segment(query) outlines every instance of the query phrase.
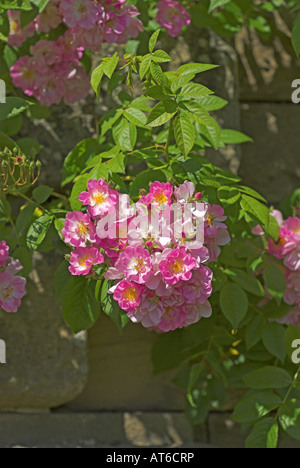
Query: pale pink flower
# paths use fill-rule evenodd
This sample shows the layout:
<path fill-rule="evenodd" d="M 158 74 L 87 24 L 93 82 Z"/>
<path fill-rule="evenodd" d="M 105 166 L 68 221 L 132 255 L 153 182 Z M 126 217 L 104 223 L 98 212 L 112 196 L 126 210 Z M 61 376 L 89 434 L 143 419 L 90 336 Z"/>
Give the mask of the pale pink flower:
<path fill-rule="evenodd" d="M 189 281 L 192 276 L 192 271 L 197 265 L 196 261 L 191 254 L 187 253 L 185 249 L 178 249 L 173 251 L 167 256 L 166 260 L 162 261 L 159 266 L 160 271 L 166 283 L 171 284 L 175 284 L 182 280 L 183 281 Z"/>
<path fill-rule="evenodd" d="M 104 37 L 103 26 L 99 23 L 97 23 L 89 30 L 78 27 L 68 29 L 65 35 L 70 41 L 74 48 L 78 48 L 89 49 L 94 52 L 97 52 L 101 50 L 102 43 L 104 42 Z"/>
<path fill-rule="evenodd" d="M 93 179 L 88 182 L 88 192 L 83 192 L 79 195 L 79 199 L 84 205 L 88 205 L 88 210 L 90 215 L 94 218 L 105 215 L 111 211 L 116 209 L 117 204 L 119 196 L 118 192 L 111 190 L 106 182 L 102 178 L 98 181 Z M 101 239 L 101 232 L 99 236 Z"/>
<path fill-rule="evenodd" d="M 129 246 L 122 252 L 118 261 L 116 264 L 116 268 L 121 271 L 123 271 L 124 277 L 135 282 L 139 284 L 145 284 L 146 280 L 150 275 L 152 271 L 152 263 L 151 258 L 149 252 L 141 247 L 135 247 Z"/>
<path fill-rule="evenodd" d="M 294 305 L 298 303 L 299 303 L 300 306 L 300 271 L 291 271 L 287 270 L 285 274 L 287 283 L 286 291 L 284 297 L 284 301 L 289 305 Z"/>
<path fill-rule="evenodd" d="M 208 301 L 203 304 L 199 305 L 200 304 L 193 304 L 187 305 L 184 307 L 185 313 L 185 319 L 183 325 L 183 327 L 187 327 L 196 323 L 200 321 L 201 318 L 210 318 L 212 314 L 212 309 L 211 305 Z"/>
<path fill-rule="evenodd" d="M 62 14 L 59 9 L 59 1 L 55 0 L 51 0 L 46 7 L 37 17 L 35 21 L 38 32 L 49 33 L 52 29 L 56 29 L 62 22 L 63 18 Z"/>
<path fill-rule="evenodd" d="M 121 309 L 127 312 L 132 312 L 141 304 L 141 300 L 143 292 L 145 291 L 145 287 L 136 283 L 123 280 L 116 286 L 109 291 L 114 294 L 114 299 L 118 302 Z"/>
<path fill-rule="evenodd" d="M 0 267 L 2 266 L 6 266 L 7 262 L 9 258 L 9 248 L 5 241 L 1 241 L 0 244 Z"/>
<path fill-rule="evenodd" d="M 54 104 L 59 104 L 64 96 L 66 90 L 66 86 L 65 81 L 61 79 L 58 75 L 56 75 L 50 71 L 46 75 L 42 75 L 41 78 L 42 82 L 40 83 L 35 95 L 42 105 L 46 106 L 50 106 Z"/>
<path fill-rule="evenodd" d="M 173 188 L 171 184 L 169 183 L 154 182 L 150 187 L 151 203 L 160 207 L 162 205 L 170 204 L 172 202 Z"/>
<path fill-rule="evenodd" d="M 157 326 L 156 328 L 158 331 L 167 332 L 174 331 L 174 330 L 183 328 L 186 319 L 186 315 L 184 311 L 184 307 L 178 307 L 174 306 L 176 307 L 168 307 L 166 308 L 163 316 L 160 322 Z"/>
<path fill-rule="evenodd" d="M 178 202 L 186 202 L 191 198 L 192 198 L 195 192 L 195 184 L 191 182 L 187 181 L 185 181 L 181 186 L 175 189 L 175 197 Z"/>
<path fill-rule="evenodd" d="M 290 313 L 283 317 L 277 320 L 280 323 L 286 325 L 292 325 L 298 328 L 300 328 L 300 304 L 297 304 L 293 310 Z"/>
<path fill-rule="evenodd" d="M 284 265 L 289 269 L 292 271 L 299 271 L 300 269 L 300 242 L 296 247 L 292 248 L 294 249 L 288 253 L 287 254 L 284 260 Z M 285 245 L 288 249 L 289 244 Z"/>
<path fill-rule="evenodd" d="M 0 274 L 0 309 L 2 308 L 5 312 L 12 313 L 16 313 L 19 308 L 21 304 L 21 299 L 25 296 L 26 292 L 25 288 L 26 286 L 26 279 L 18 276 L 13 276 L 10 271 L 7 270 Z"/>
<path fill-rule="evenodd" d="M 50 67 L 62 61 L 62 54 L 61 49 L 58 44 L 52 41 L 44 40 L 39 40 L 35 45 L 30 48 L 30 51 L 34 58 L 35 66 L 36 70 L 41 73 L 47 74 Z"/>
<path fill-rule="evenodd" d="M 96 247 L 86 248 L 88 247 L 80 247 L 76 249 L 71 253 L 70 265 L 69 270 L 71 274 L 75 276 L 86 275 L 90 274 L 91 270 L 95 265 L 99 265 L 105 262 L 103 256 Z"/>
<path fill-rule="evenodd" d="M 125 16 L 118 13 L 110 9 L 105 11 L 105 17 L 103 22 L 103 26 L 104 38 L 108 43 L 114 43 L 118 42 L 119 38 L 124 32 L 126 27 L 127 22 Z"/>
<path fill-rule="evenodd" d="M 162 0 L 157 5 L 158 9 L 158 13 L 156 19 L 159 24 L 167 29 L 168 34 L 173 37 L 178 37 L 183 27 L 191 24 L 191 18 L 186 10 L 179 2 L 172 0 Z"/>
<path fill-rule="evenodd" d="M 219 229 L 227 229 L 227 227 L 224 223 L 227 219 L 227 218 L 224 214 L 224 210 L 221 206 L 217 205 L 213 205 L 207 204 L 207 210 L 205 218 L 206 221 L 205 226 L 205 235 L 208 236 L 216 236 L 218 228 Z"/>
<path fill-rule="evenodd" d="M 38 81 L 38 74 L 36 69 L 34 60 L 28 56 L 24 56 L 17 60 L 13 66 L 11 67 L 10 72 L 13 83 L 15 87 L 22 88 L 25 94 L 31 97 L 35 92 Z"/>
<path fill-rule="evenodd" d="M 66 77 L 66 88 L 64 96 L 64 100 L 65 104 L 70 105 L 81 100 L 86 98 L 90 90 L 90 80 L 81 64 L 72 67 L 69 73 Z"/>
<path fill-rule="evenodd" d="M 103 12 L 103 7 L 90 0 L 61 0 L 60 7 L 61 12 L 63 15 L 64 20 L 68 27 L 72 28 L 78 26 L 85 29 L 91 29 L 99 19 L 99 11 Z"/>
<path fill-rule="evenodd" d="M 164 313 L 165 309 L 161 302 L 152 298 L 151 295 L 145 295 L 142 299 L 141 304 L 135 309 L 127 314 L 130 319 L 134 323 L 140 323 L 146 328 L 153 328 L 157 326 L 161 320 Z"/>
<path fill-rule="evenodd" d="M 65 242 L 75 247 L 86 247 L 86 242 L 96 243 L 96 231 L 95 227 L 90 218 L 88 214 L 84 214 L 81 212 L 71 212 L 67 214 L 65 224 L 62 233 L 65 238 Z"/>
<path fill-rule="evenodd" d="M 122 15 L 125 19 L 126 23 L 125 28 L 122 34 L 118 36 L 116 42 L 121 44 L 125 44 L 131 39 L 136 38 L 139 34 L 139 33 L 143 31 L 143 23 L 136 17 L 140 14 L 137 8 L 131 5 L 127 5 L 122 8 Z"/>
<path fill-rule="evenodd" d="M 22 29 L 21 27 L 20 10 L 7 10 L 7 15 L 9 20 L 10 28 L 8 39 L 8 45 L 15 47 L 20 47 L 24 42 L 27 38 L 32 37 L 35 33 L 35 26 L 33 22 L 29 23 L 26 27 Z"/>
<path fill-rule="evenodd" d="M 180 288 L 185 304 L 205 304 L 212 293 L 212 284 L 213 274 L 211 270 L 206 266 L 200 265 L 199 269 L 193 271 L 193 275 L 190 281 L 182 283 Z"/>

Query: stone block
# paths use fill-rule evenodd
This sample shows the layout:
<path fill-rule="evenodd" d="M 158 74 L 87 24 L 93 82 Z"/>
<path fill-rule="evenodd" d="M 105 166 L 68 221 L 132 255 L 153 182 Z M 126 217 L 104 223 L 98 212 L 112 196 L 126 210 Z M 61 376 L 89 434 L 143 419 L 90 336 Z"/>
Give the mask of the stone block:
<path fill-rule="evenodd" d="M 243 104 L 241 110 L 241 122 L 242 130 L 253 138 L 254 142 L 243 145 L 241 163 L 239 173 L 244 183 L 257 190 L 272 203 L 277 204 L 281 202 L 283 198 L 291 194 L 293 190 L 299 187 L 300 179 L 300 159 L 299 155 L 300 137 L 299 129 L 300 115 L 299 106 L 292 104 L 283 104 L 267 103 L 263 104 L 254 103 L 250 104 Z"/>
<path fill-rule="evenodd" d="M 55 301 L 54 284 L 54 273 L 61 260 L 60 256 L 56 256 L 52 253 L 48 255 L 38 254 L 35 258 L 35 267 L 28 282 L 27 295 L 23 301 L 22 307 L 17 314 L 5 314 L 0 317 L 0 338 L 6 342 L 7 364 L 0 364 L 0 410 L 32 410 L 39 411 L 62 405 L 76 397 L 82 390 L 86 382 L 88 370 L 86 355 L 86 334 L 74 336 L 64 323 L 61 309 Z"/>

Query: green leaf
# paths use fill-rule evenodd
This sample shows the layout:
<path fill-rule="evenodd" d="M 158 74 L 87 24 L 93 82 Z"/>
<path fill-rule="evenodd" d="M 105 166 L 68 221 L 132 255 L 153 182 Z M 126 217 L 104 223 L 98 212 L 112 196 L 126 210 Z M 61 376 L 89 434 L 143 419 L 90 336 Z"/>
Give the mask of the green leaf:
<path fill-rule="evenodd" d="M 275 367 L 267 366 L 260 369 L 254 371 L 246 375 L 243 379 L 246 385 L 251 388 L 256 389 L 275 389 L 286 388 L 292 384 L 292 379 L 288 372 L 282 369 Z"/>
<path fill-rule="evenodd" d="M 292 30 L 292 43 L 297 56 L 299 56 L 300 52 L 300 16 L 299 16 L 296 21 Z"/>
<path fill-rule="evenodd" d="M 48 214 L 45 214 L 39 218 L 33 223 L 29 229 L 27 236 L 27 244 L 28 248 L 32 251 L 37 249 L 39 245 L 43 242 L 52 224 L 54 217 Z"/>
<path fill-rule="evenodd" d="M 155 47 L 157 43 L 161 30 L 159 28 L 158 30 L 154 32 L 154 33 L 151 37 L 149 43 L 149 49 L 150 53 L 153 53 Z"/>
<path fill-rule="evenodd" d="M 152 61 L 152 57 L 150 54 L 143 57 L 142 63 L 140 65 L 140 72 L 139 70 L 140 75 L 140 79 L 143 80 L 143 79 L 150 68 L 150 66 Z"/>
<path fill-rule="evenodd" d="M 276 420 L 271 428 L 268 433 L 267 442 L 267 448 L 270 449 L 276 449 L 278 445 L 279 431 L 279 426 Z"/>
<path fill-rule="evenodd" d="M 95 280 L 87 280 L 86 278 L 73 276 L 66 287 L 63 298 L 63 314 L 65 322 L 72 330 L 75 333 L 91 328 L 96 322 L 100 314 L 100 305 L 95 296 Z"/>
<path fill-rule="evenodd" d="M 136 196 L 138 195 L 141 188 L 143 188 L 147 190 L 149 189 L 149 184 L 154 182 L 157 181 L 162 182 L 166 182 L 167 178 L 164 172 L 160 170 L 153 170 L 149 169 L 138 174 L 134 182 L 131 183 L 130 190 L 131 196 Z"/>
<path fill-rule="evenodd" d="M 243 210 L 262 226 L 266 234 L 269 228 L 270 217 L 269 209 L 264 205 L 255 199 L 250 197 L 247 195 L 242 195 L 241 208 L 242 206 Z"/>
<path fill-rule="evenodd" d="M 230 279 L 240 286 L 242 289 L 255 295 L 256 296 L 260 297 L 264 297 L 265 296 L 265 292 L 263 287 L 259 280 L 252 275 L 242 270 L 238 269 L 233 269 L 228 272 L 229 276 L 230 274 Z"/>
<path fill-rule="evenodd" d="M 71 193 L 70 200 L 71 209 L 74 211 L 80 211 L 82 207 L 82 202 L 79 201 L 78 198 L 80 194 L 81 193 L 87 190 L 87 184 L 91 177 L 88 173 L 84 175 L 80 176 L 76 181 L 74 185 Z"/>
<path fill-rule="evenodd" d="M 65 290 L 72 277 L 69 271 L 69 263 L 64 260 L 60 265 L 56 271 L 54 276 L 55 292 L 55 297 L 56 301 L 62 301 L 63 299 Z"/>
<path fill-rule="evenodd" d="M 152 110 L 149 115 L 147 123 L 150 127 L 157 127 L 161 126 L 170 121 L 173 116 L 177 113 L 178 109 L 177 103 L 174 101 L 169 99 L 159 103 Z"/>
<path fill-rule="evenodd" d="M 235 130 L 222 129 L 221 132 L 221 138 L 224 144 L 240 144 L 249 142 L 253 142 L 253 140 L 249 137 L 243 133 Z"/>
<path fill-rule="evenodd" d="M 178 77 L 172 82 L 171 89 L 174 93 L 183 86 L 191 81 L 195 78 L 195 74 L 194 73 L 190 73 L 192 74 L 182 75 Z"/>
<path fill-rule="evenodd" d="M 119 62 L 119 57 L 117 53 L 117 51 L 110 59 L 106 60 L 105 61 L 103 67 L 103 72 L 110 80 Z"/>
<path fill-rule="evenodd" d="M 229 102 L 219 97 L 210 95 L 211 96 L 202 96 L 198 98 L 197 99 L 197 103 L 198 103 L 209 112 L 219 110 L 225 107 L 228 103 Z"/>
<path fill-rule="evenodd" d="M 23 10 L 27 11 L 32 9 L 32 6 L 29 0 L 0 0 L 0 7 L 4 8 L 6 11 L 6 9 L 10 9 L 15 10 L 13 9 L 19 10 Z"/>
<path fill-rule="evenodd" d="M 229 321 L 235 330 L 238 329 L 240 324 L 246 316 L 248 309 L 248 298 L 245 292 L 236 284 L 230 283 L 222 289 L 220 296 L 220 303 L 222 311 L 225 316 Z"/>
<path fill-rule="evenodd" d="M 54 189 L 50 187 L 45 185 L 42 185 L 33 190 L 33 197 L 36 202 L 40 204 L 42 204 L 47 201 L 53 192 Z"/>
<path fill-rule="evenodd" d="M 286 290 L 286 280 L 283 272 L 280 267 L 272 263 L 268 263 L 265 267 L 263 277 L 264 275 L 264 280 L 267 288 L 270 293 L 275 299 L 279 305 L 284 295 Z"/>
<path fill-rule="evenodd" d="M 243 398 L 237 405 L 232 415 L 232 419 L 236 422 L 241 423 L 253 423 L 259 419 L 265 416 L 277 408 L 282 404 L 281 398 L 268 389 L 263 392 L 256 392 Z"/>
<path fill-rule="evenodd" d="M 161 50 L 156 50 L 152 57 L 153 62 L 162 63 L 167 63 L 172 61 L 172 59 L 165 51 Z"/>
<path fill-rule="evenodd" d="M 27 101 L 21 98 L 15 97 L 7 97 L 6 99 L 6 103 L 2 103 L 0 106 L 0 121 L 3 120 L 9 119 L 17 116 L 25 111 L 29 108 L 31 104 Z"/>
<path fill-rule="evenodd" d="M 40 13 L 45 9 L 48 4 L 50 0 L 30 0 L 32 4 L 34 4 L 38 9 Z"/>
<path fill-rule="evenodd" d="M 103 118 L 100 121 L 101 132 L 101 136 L 105 136 L 108 131 L 112 129 L 115 123 L 120 119 L 123 114 L 123 109 L 117 108 L 119 109 L 114 109 L 104 114 Z"/>
<path fill-rule="evenodd" d="M 176 142 L 182 153 L 186 159 L 193 148 L 195 143 L 195 129 L 193 124 L 190 118 L 181 112 L 175 119 L 174 124 L 174 130 Z"/>
<path fill-rule="evenodd" d="M 121 333 L 126 325 L 130 322 L 130 320 L 124 311 L 121 310 L 118 303 L 113 299 L 113 295 L 109 294 L 108 292 L 111 287 L 114 283 L 104 280 L 101 290 L 101 306 L 104 313 L 111 318 L 112 321 L 116 324 L 119 331 Z"/>
<path fill-rule="evenodd" d="M 262 334 L 263 342 L 265 346 L 268 351 L 282 362 L 283 365 L 286 357 L 286 351 L 284 337 L 285 339 L 285 327 L 277 323 L 273 322 L 274 323 L 268 323 L 264 329 Z"/>
<path fill-rule="evenodd" d="M 23 276 L 27 277 L 31 272 L 33 267 L 33 263 L 32 252 L 31 252 L 25 247 L 20 247 L 15 251 L 14 252 L 13 257 L 19 260 L 22 266 L 23 266 L 22 275 Z"/>
<path fill-rule="evenodd" d="M 21 233 L 26 229 L 27 229 L 31 222 L 33 215 L 35 211 L 36 207 L 33 203 L 23 208 L 21 208 L 19 215 L 16 221 L 16 228 L 19 233 Z"/>
<path fill-rule="evenodd" d="M 100 153 L 101 147 L 96 139 L 92 138 L 87 138 L 76 145 L 76 146 L 68 155 L 65 160 L 63 169 L 62 173 L 63 173 L 62 187 L 73 181 L 74 178 L 82 172 L 85 168 L 89 159 L 90 158 L 94 157 Z M 100 163 L 102 159 L 99 157 Z"/>
<path fill-rule="evenodd" d="M 222 186 L 222 187 L 218 189 L 217 194 L 218 194 L 218 198 L 221 202 L 223 204 L 227 205 L 231 205 L 235 204 L 239 200 L 241 196 L 240 193 L 237 188 L 228 186 Z"/>
<path fill-rule="evenodd" d="M 100 96 L 101 86 L 102 79 L 104 75 L 104 64 L 103 62 L 92 72 L 91 81 L 92 87 L 96 94 L 99 101 Z"/>
<path fill-rule="evenodd" d="M 141 111 L 139 109 L 133 108 L 129 108 L 125 110 L 124 114 L 125 116 L 130 122 L 139 127 L 143 127 L 145 126 L 147 122 L 147 118 L 145 114 Z"/>
<path fill-rule="evenodd" d="M 128 122 L 126 119 L 122 119 L 122 120 L 118 126 L 114 127 L 113 134 L 115 142 L 124 151 L 133 151 L 137 140 L 137 131 L 136 127 L 132 122 Z"/>
<path fill-rule="evenodd" d="M 294 399 L 286 402 L 279 411 L 279 421 L 282 428 L 289 436 L 297 440 L 300 440 L 300 400 Z"/>
<path fill-rule="evenodd" d="M 202 85 L 195 83 L 188 83 L 182 87 L 180 93 L 179 91 L 179 96 L 181 96 L 185 98 L 196 98 L 200 96 L 215 94 L 210 90 L 206 87 Z"/>
<path fill-rule="evenodd" d="M 274 443 L 276 435 L 274 431 L 274 418 L 266 418 L 256 423 L 250 435 L 247 439 L 246 444 L 246 448 L 266 448 L 273 442 Z"/>
<path fill-rule="evenodd" d="M 163 83 L 163 73 L 161 68 L 159 64 L 157 63 L 152 62 L 150 66 L 150 69 L 152 77 L 154 81 L 157 85 L 162 85 Z"/>
<path fill-rule="evenodd" d="M 262 316 L 260 315 L 256 315 L 251 321 L 248 325 L 246 329 L 246 345 L 248 350 L 252 349 L 252 348 L 258 344 L 262 337 L 262 334 L 264 329 L 267 325 L 266 319 Z"/>
<path fill-rule="evenodd" d="M 182 75 L 181 76 L 189 74 L 196 74 L 205 72 L 219 67 L 219 65 L 203 64 L 196 63 L 192 63 L 190 64 L 182 65 L 178 70 L 178 75 Z"/>

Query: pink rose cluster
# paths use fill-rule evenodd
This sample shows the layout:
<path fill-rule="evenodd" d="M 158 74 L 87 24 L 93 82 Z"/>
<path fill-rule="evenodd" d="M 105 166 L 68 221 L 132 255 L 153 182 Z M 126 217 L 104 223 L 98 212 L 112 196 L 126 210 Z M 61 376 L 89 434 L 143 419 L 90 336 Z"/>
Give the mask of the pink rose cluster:
<path fill-rule="evenodd" d="M 22 56 L 11 68 L 11 75 L 14 85 L 23 89 L 26 95 L 35 97 L 43 105 L 48 106 L 59 103 L 63 99 L 65 103 L 69 105 L 87 96 L 90 88 L 90 80 L 80 61 L 85 50 L 90 49 L 95 52 L 101 50 L 101 43 L 125 43 L 131 38 L 137 37 L 144 27 L 138 18 L 139 12 L 133 5 L 125 5 L 125 0 L 114 1 L 110 0 L 96 2 L 92 0 L 51 0 L 43 12 L 31 23 L 23 29 L 21 27 L 20 12 L 13 10 L 8 11 L 10 25 L 9 44 L 13 46 L 21 46 L 25 39 L 34 35 L 36 31 L 40 33 L 47 33 L 56 28 L 63 22 L 68 28 L 65 34 L 59 38 L 56 42 L 44 39 L 39 40 L 30 50 L 31 56 Z"/>
<path fill-rule="evenodd" d="M 88 191 L 80 194 L 79 199 L 87 208 L 87 212 L 72 212 L 67 215 L 63 232 L 65 242 L 74 248 L 71 254 L 69 269 L 72 275 L 94 275 L 99 265 L 104 265 L 104 279 L 115 282 L 109 292 L 134 323 L 141 323 L 144 327 L 161 332 L 167 332 L 196 323 L 203 317 L 211 317 L 212 309 L 208 300 L 212 293 L 212 285 L 213 273 L 206 264 L 216 261 L 220 253 L 220 247 L 230 242 L 230 238 L 225 222 L 227 218 L 222 207 L 199 202 L 201 193 L 195 194 L 195 185 L 187 181 L 179 187 L 175 188 L 169 183 L 156 182 L 151 185 L 149 193 L 143 193 L 138 203 L 133 207 L 127 195 L 123 195 L 112 189 L 104 180 L 89 180 Z M 178 236 L 178 206 L 182 213 L 189 204 L 189 219 L 183 223 L 182 237 Z M 195 242 L 198 227 L 197 220 L 200 216 L 202 221 L 203 242 Z M 169 216 L 172 206 L 177 206 L 177 217 Z M 191 225 L 195 228 L 192 234 Z"/>
<path fill-rule="evenodd" d="M 19 260 L 12 259 L 9 255 L 9 248 L 5 241 L 0 241 L 0 310 L 10 313 L 16 313 L 21 304 L 21 299 L 25 296 L 26 292 L 25 288 L 26 286 L 26 279 L 17 275 L 23 268 Z"/>
<path fill-rule="evenodd" d="M 178 2 L 174 0 L 160 0 L 157 6 L 158 8 L 158 12 L 156 20 L 159 24 L 167 29 L 168 34 L 172 37 L 178 37 L 183 27 L 191 24 L 191 17 L 183 6 Z"/>
<path fill-rule="evenodd" d="M 296 216 L 284 220 L 282 213 L 275 209 L 272 214 L 277 221 L 280 227 L 280 232 L 278 241 L 276 242 L 268 238 L 268 245 L 267 249 L 269 253 L 276 258 L 283 261 L 285 271 L 285 275 L 287 283 L 287 288 L 284 297 L 285 303 L 291 306 L 295 306 L 292 312 L 282 319 L 282 323 L 292 324 L 300 328 L 300 218 Z M 262 230 L 259 226 L 253 230 L 255 234 L 264 235 Z"/>

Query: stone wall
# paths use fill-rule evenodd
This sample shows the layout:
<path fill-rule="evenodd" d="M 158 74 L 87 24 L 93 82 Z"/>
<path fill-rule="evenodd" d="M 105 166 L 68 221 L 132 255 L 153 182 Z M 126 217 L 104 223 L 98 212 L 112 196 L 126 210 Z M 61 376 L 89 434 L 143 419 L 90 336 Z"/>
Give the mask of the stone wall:
<path fill-rule="evenodd" d="M 44 410 L 62 405 L 69 402 L 65 409 L 69 411 L 182 411 L 184 404 L 184 395 L 171 383 L 172 373 L 153 376 L 151 362 L 151 349 L 157 335 L 130 324 L 121 337 L 111 322 L 104 315 L 89 333 L 87 343 L 85 336 L 73 337 L 62 321 L 60 309 L 54 300 L 53 277 L 59 259 L 44 255 L 37 258 L 35 269 L 29 283 L 29 294 L 20 313 L 15 316 L 0 318 L 1 338 L 7 340 L 8 352 L 8 366 L 1 366 L 0 381 L 0 410 Z M 300 170 L 299 147 L 300 141 L 299 122 L 299 107 L 291 103 L 291 84 L 294 79 L 300 78 L 300 61 L 295 59 L 289 43 L 283 36 L 275 38 L 269 43 L 263 43 L 255 34 L 241 33 L 234 44 L 229 44 L 218 38 L 203 31 L 191 29 L 185 41 L 169 43 L 176 63 L 191 61 L 215 62 L 221 65 L 221 69 L 205 74 L 205 82 L 222 97 L 229 100 L 229 106 L 218 114 L 221 123 L 228 128 L 241 129 L 254 139 L 254 143 L 236 147 L 232 146 L 221 152 L 208 152 L 212 161 L 241 175 L 246 183 L 259 191 L 272 203 L 277 204 L 295 188 L 299 186 Z M 50 119 L 26 124 L 22 137 L 32 133 L 43 147 L 41 158 L 46 169 L 41 181 L 59 188 L 60 170 L 64 158 L 77 142 L 94 134 L 93 121 L 99 114 L 104 104 L 96 105 L 92 93 L 87 102 L 69 108 L 64 106 L 54 109 Z M 238 429 L 228 422 L 228 416 L 212 415 L 209 422 L 210 440 L 206 436 L 202 441 L 233 446 Z M 233 403 L 229 401 L 226 407 L 229 411 Z M 221 440 L 219 434 L 226 433 L 225 439 Z"/>

